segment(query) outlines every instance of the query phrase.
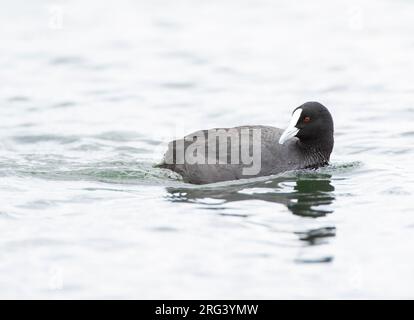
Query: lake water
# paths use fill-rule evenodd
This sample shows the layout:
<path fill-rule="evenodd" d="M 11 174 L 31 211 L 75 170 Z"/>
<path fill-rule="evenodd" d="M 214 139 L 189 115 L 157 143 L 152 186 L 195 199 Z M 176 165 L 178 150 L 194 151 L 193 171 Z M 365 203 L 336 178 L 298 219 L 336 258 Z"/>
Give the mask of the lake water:
<path fill-rule="evenodd" d="M 413 168 L 414 116 L 414 1 L 390 1 L 222 1 L 24 1 L 3 2 L 0 14 L 0 199 L 0 298 L 391 298 L 414 298 L 414 172 Z M 254 124 L 286 127 L 293 109 L 307 100 L 318 100 L 330 109 L 335 122 L 335 144 L 331 166 L 314 171 L 291 172 L 270 178 L 196 186 L 183 183 L 171 172 L 152 168 L 163 156 L 168 141 L 198 129 Z"/>

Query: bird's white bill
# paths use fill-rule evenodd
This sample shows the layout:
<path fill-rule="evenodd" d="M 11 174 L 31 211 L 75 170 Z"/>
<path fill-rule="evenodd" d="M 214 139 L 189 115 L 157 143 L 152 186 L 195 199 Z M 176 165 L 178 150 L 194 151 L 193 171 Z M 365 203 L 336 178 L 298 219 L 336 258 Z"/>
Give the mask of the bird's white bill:
<path fill-rule="evenodd" d="M 299 130 L 296 126 L 301 115 L 302 111 L 302 109 L 298 108 L 293 114 L 289 124 L 286 130 L 284 131 L 279 140 L 279 144 L 283 144 L 290 139 L 294 137 L 295 137 Z"/>

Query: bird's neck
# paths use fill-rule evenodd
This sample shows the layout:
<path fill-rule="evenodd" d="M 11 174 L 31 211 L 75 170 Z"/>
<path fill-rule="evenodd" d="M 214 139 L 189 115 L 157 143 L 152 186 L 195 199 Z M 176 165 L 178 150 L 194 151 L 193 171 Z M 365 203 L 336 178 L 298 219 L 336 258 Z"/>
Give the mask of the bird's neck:
<path fill-rule="evenodd" d="M 321 140 L 320 138 L 317 140 L 299 140 L 298 144 L 305 157 L 306 161 L 306 167 L 310 168 L 323 166 L 328 164 L 330 159 L 330 155 L 332 151 L 334 142 L 333 135 Z"/>

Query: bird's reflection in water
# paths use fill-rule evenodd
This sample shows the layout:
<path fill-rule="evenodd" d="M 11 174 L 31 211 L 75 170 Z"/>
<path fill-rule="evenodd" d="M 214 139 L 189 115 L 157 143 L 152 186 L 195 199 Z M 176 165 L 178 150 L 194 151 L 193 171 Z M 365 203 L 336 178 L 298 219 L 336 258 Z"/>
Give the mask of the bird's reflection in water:
<path fill-rule="evenodd" d="M 283 204 L 295 215 L 305 217 L 316 218 L 325 216 L 333 212 L 331 204 L 335 201 L 334 192 L 335 188 L 331 183 L 331 174 L 302 173 L 294 177 L 279 177 L 271 180 L 251 182 L 240 184 L 189 187 L 177 188 L 167 188 L 168 193 L 167 197 L 169 201 L 176 202 L 205 203 L 207 207 L 223 212 L 222 211 L 226 203 L 245 200 L 263 200 L 263 201 Z M 324 227 L 296 233 L 300 240 L 304 241 L 309 245 L 317 245 L 326 242 L 327 239 L 335 236 L 335 226 L 324 226 Z M 325 260 L 316 262 L 328 262 L 333 259 L 324 259 Z M 211 203 L 207 201 L 205 199 L 209 199 Z"/>
<path fill-rule="evenodd" d="M 317 179 L 313 179 L 305 178 L 296 180 L 296 184 L 294 187 L 294 192 L 289 195 L 290 201 L 288 205 L 289 210 L 294 214 L 301 216 L 320 217 L 333 212 L 328 206 L 325 210 L 322 206 L 327 206 L 331 204 L 335 198 L 333 195 L 334 188 L 331 183 L 330 179 L 320 177 Z"/>
<path fill-rule="evenodd" d="M 226 203 L 230 202 L 246 200 L 260 200 L 283 204 L 295 215 L 317 218 L 333 212 L 328 206 L 333 202 L 335 198 L 333 194 L 334 188 L 330 181 L 331 175 L 326 174 L 310 175 L 305 175 L 289 178 L 276 178 L 272 180 L 253 182 L 242 184 L 208 186 L 186 187 L 179 188 L 173 187 L 167 188 L 168 194 L 168 199 L 173 202 L 202 202 L 202 200 L 207 198 L 211 199 L 222 200 Z"/>

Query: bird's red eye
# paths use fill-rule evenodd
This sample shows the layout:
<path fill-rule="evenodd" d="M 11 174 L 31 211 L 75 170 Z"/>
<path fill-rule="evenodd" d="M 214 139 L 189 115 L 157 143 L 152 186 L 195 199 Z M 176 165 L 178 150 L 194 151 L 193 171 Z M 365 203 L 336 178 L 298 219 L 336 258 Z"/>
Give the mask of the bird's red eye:
<path fill-rule="evenodd" d="M 311 119 L 309 116 L 306 116 L 303 121 L 305 123 L 309 123 Z"/>

